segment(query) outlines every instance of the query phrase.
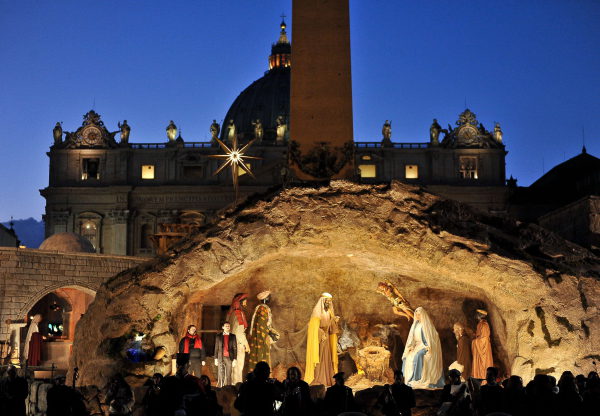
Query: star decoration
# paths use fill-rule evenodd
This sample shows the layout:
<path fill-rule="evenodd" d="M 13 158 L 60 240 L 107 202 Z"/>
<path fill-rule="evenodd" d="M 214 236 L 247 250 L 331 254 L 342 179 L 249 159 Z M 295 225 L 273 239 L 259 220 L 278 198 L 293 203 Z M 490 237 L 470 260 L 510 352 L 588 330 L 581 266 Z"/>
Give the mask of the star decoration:
<path fill-rule="evenodd" d="M 253 178 L 255 178 L 249 167 L 245 164 L 246 159 L 263 159 L 259 157 L 249 156 L 245 155 L 246 150 L 252 145 L 255 140 L 252 140 L 242 147 L 238 148 L 237 136 L 233 138 L 231 148 L 219 139 L 215 138 L 221 148 L 226 154 L 214 155 L 209 155 L 209 157 L 220 159 L 224 159 L 224 163 L 215 171 L 213 175 L 217 175 L 228 166 L 231 166 L 233 184 L 235 195 L 236 204 L 239 196 L 239 167 Z"/>

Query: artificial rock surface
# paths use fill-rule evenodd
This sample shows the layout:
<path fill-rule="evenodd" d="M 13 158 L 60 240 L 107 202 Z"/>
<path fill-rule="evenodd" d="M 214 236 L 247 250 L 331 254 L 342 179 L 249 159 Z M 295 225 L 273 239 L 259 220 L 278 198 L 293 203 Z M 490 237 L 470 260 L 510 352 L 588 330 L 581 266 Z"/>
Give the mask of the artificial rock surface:
<path fill-rule="evenodd" d="M 103 385 L 116 371 L 127 372 L 130 382 L 170 368 L 168 357 L 176 352 L 176 343 L 193 317 L 194 305 L 228 305 L 236 292 L 249 292 L 252 300 L 247 313 L 251 316 L 257 292 L 268 289 L 272 291 L 273 326 L 283 335 L 277 346 L 292 357 L 274 355 L 273 360 L 283 365 L 304 361 L 303 333 L 319 294 L 325 291 L 333 293 L 335 313 L 359 332 L 358 323 L 367 321 L 372 334 L 382 325 L 392 324 L 405 341 L 410 323 L 392 313 L 391 305 L 376 291 L 377 283 L 386 279 L 395 285 L 414 308 L 422 306 L 430 313 L 440 335 L 446 367 L 455 359 L 455 343 L 451 329 L 454 322 L 460 322 L 475 329 L 474 309 L 487 308 L 493 336 L 494 361 L 504 374 L 517 374 L 529 379 L 537 372 L 559 375 L 564 369 L 584 374 L 593 369 L 592 360 L 600 361 L 600 261 L 587 251 L 533 225 L 521 224 L 511 219 L 479 213 L 460 203 L 445 200 L 396 181 L 389 185 L 362 185 L 341 181 L 322 187 L 289 189 L 248 202 L 201 229 L 194 237 L 179 244 L 167 255 L 107 280 L 77 327 L 70 368 L 79 366 L 82 385 Z M 136 365 L 125 360 L 126 341 L 133 331 L 145 332 L 149 347 L 165 346 L 168 354 L 163 361 Z"/>

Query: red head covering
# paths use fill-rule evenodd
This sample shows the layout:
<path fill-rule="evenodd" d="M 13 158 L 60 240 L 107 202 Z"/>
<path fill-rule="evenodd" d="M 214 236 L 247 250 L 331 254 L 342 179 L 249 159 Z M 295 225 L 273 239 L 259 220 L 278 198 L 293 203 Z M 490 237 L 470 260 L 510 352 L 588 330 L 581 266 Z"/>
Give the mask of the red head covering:
<path fill-rule="evenodd" d="M 241 304 L 243 300 L 248 298 L 248 293 L 239 293 L 234 296 L 228 315 L 228 317 L 233 313 L 235 313 L 239 324 L 244 326 L 244 329 L 248 327 L 246 316 L 242 308 Z"/>

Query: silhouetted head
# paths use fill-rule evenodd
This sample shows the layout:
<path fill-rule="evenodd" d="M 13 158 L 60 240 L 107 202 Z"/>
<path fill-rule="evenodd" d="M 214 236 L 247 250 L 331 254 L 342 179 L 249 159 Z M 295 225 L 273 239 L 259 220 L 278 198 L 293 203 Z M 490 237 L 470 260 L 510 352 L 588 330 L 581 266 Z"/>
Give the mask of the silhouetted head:
<path fill-rule="evenodd" d="M 344 386 L 345 381 L 344 378 L 344 372 L 337 372 L 333 377 L 335 381 L 335 384 L 339 386 Z"/>
<path fill-rule="evenodd" d="M 204 390 L 210 390 L 211 386 L 211 382 L 210 378 L 206 375 L 201 375 L 200 377 L 200 381 L 201 385 L 206 389 Z"/>
<path fill-rule="evenodd" d="M 496 382 L 496 380 L 498 376 L 498 369 L 495 367 L 488 367 L 486 371 L 486 380 L 489 384 L 490 383 Z"/>
<path fill-rule="evenodd" d="M 300 369 L 294 366 L 291 366 L 287 371 L 287 379 L 292 382 L 296 382 L 300 380 L 301 378 L 301 374 Z"/>
<path fill-rule="evenodd" d="M 508 382 L 507 387 L 511 389 L 522 389 L 523 387 L 523 381 L 521 377 L 516 375 L 512 375 L 508 380 Z"/>
<path fill-rule="evenodd" d="M 402 370 L 395 370 L 394 373 L 394 379 L 395 383 L 403 383 L 404 381 L 404 376 Z"/>
<path fill-rule="evenodd" d="M 266 381 L 269 377 L 271 371 L 268 363 L 263 361 L 259 361 L 256 365 L 253 372 L 255 377 L 257 380 Z"/>
<path fill-rule="evenodd" d="M 562 374 L 558 383 L 560 390 L 568 390 L 570 391 L 575 389 L 576 387 L 574 374 L 570 371 L 564 371 Z"/>
<path fill-rule="evenodd" d="M 181 353 L 177 354 L 176 361 L 176 371 L 177 375 L 184 376 L 188 373 L 190 364 L 189 361 L 189 354 L 185 354 Z"/>
<path fill-rule="evenodd" d="M 152 380 L 155 385 L 159 385 L 163 378 L 163 375 L 160 373 L 156 373 L 152 376 Z"/>
<path fill-rule="evenodd" d="M 459 370 L 455 369 L 451 369 L 448 373 L 448 377 L 450 381 L 450 384 L 460 384 L 461 380 L 461 373 Z"/>
<path fill-rule="evenodd" d="M 7 369 L 6 373 L 10 379 L 12 379 L 16 378 L 17 374 L 17 368 L 13 365 L 9 365 Z"/>

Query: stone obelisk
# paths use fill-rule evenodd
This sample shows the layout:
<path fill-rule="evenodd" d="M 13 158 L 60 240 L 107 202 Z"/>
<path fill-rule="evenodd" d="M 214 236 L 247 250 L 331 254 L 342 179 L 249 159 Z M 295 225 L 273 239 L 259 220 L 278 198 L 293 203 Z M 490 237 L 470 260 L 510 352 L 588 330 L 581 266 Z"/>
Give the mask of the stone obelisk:
<path fill-rule="evenodd" d="M 350 44 L 349 0 L 292 0 L 292 53 L 290 129 L 290 166 L 298 179 L 305 180 L 319 180 L 333 178 L 352 178 L 354 170 L 353 125 Z"/>

